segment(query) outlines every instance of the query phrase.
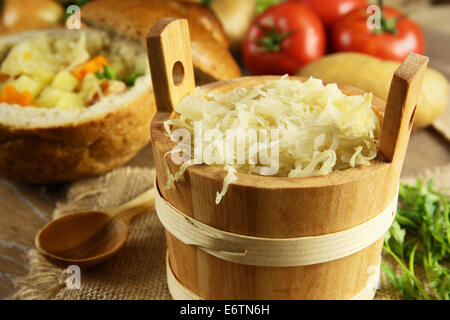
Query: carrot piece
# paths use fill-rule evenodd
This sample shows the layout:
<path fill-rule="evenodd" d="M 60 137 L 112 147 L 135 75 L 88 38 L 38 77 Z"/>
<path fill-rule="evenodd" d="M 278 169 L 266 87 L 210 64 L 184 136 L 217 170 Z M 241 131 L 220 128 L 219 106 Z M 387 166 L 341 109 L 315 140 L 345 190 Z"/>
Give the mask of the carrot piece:
<path fill-rule="evenodd" d="M 94 73 L 99 71 L 105 66 L 109 64 L 108 60 L 102 55 L 100 55 L 93 58 L 77 68 L 73 72 L 72 70 L 72 75 L 78 79 L 78 80 L 82 80 L 86 74 L 90 73 Z"/>
<path fill-rule="evenodd" d="M 17 104 L 23 106 L 32 106 L 32 97 L 31 93 L 27 90 L 20 92 L 17 91 L 16 88 L 11 85 L 5 85 L 0 95 L 0 102 L 8 103 L 9 104 Z"/>
<path fill-rule="evenodd" d="M 19 97 L 18 98 L 18 104 L 22 106 L 31 106 L 32 104 L 32 97 L 31 93 L 27 90 L 26 90 L 22 92 L 21 92 Z"/>

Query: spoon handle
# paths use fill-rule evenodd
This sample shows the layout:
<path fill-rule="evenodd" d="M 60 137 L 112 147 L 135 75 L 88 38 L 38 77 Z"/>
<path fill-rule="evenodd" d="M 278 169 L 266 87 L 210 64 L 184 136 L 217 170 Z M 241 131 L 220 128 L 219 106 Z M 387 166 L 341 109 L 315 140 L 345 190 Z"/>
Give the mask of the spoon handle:
<path fill-rule="evenodd" d="M 103 211 L 114 217 L 118 218 L 127 223 L 129 223 L 135 218 L 140 215 L 154 210 L 155 204 L 154 190 L 153 188 L 143 193 L 134 199 L 118 207 L 109 209 Z"/>

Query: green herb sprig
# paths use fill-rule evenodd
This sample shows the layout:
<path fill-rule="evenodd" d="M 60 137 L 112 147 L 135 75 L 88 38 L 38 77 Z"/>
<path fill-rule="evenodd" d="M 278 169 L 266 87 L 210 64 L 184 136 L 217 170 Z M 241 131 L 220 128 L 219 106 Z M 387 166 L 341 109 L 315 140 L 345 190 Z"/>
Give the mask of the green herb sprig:
<path fill-rule="evenodd" d="M 136 79 L 144 74 L 142 71 L 137 70 L 132 73 L 128 78 L 124 80 L 121 78 L 117 77 L 116 72 L 114 68 L 109 66 L 104 66 L 102 71 L 95 74 L 98 79 L 107 80 L 112 80 L 121 81 L 125 82 L 128 87 L 134 86 Z"/>
<path fill-rule="evenodd" d="M 105 66 L 104 66 L 102 71 L 95 74 L 98 79 L 107 80 L 117 80 L 121 81 L 121 79 L 116 76 L 116 72 L 114 68 L 113 67 Z"/>
<path fill-rule="evenodd" d="M 399 193 L 400 203 L 395 221 L 386 235 L 383 248 L 400 265 L 402 272 L 398 278 L 393 270 L 382 263 L 382 269 L 395 287 L 399 289 L 403 297 L 407 299 L 428 300 L 449 300 L 450 290 L 450 279 L 449 274 L 450 270 L 445 264 L 449 262 L 450 250 L 450 225 L 449 221 L 450 201 L 450 196 L 434 189 L 432 180 L 426 185 L 420 178 L 414 187 L 401 183 Z M 415 272 L 415 264 L 422 266 L 425 272 L 425 281 L 420 281 Z M 432 289 L 427 292 L 426 285 Z"/>
<path fill-rule="evenodd" d="M 126 82 L 127 86 L 134 86 L 136 79 L 145 74 L 141 71 L 137 70 L 131 74 L 125 82 Z"/>

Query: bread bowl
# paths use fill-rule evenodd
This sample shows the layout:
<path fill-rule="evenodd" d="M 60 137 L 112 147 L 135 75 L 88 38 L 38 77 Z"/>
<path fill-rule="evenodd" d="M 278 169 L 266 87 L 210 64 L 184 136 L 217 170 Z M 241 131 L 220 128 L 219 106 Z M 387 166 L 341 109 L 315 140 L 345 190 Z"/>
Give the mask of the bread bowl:
<path fill-rule="evenodd" d="M 101 174 L 123 164 L 130 159 L 150 141 L 150 125 L 155 109 L 150 77 L 146 75 L 139 78 L 134 86 L 124 93 L 116 94 L 86 108 L 72 108 L 69 103 L 69 110 L 63 110 L 59 108 L 27 107 L 0 102 L 0 176 L 15 180 L 32 183 L 61 183 Z M 191 30 L 194 39 L 192 45 L 196 53 L 194 61 L 198 83 L 203 83 L 217 79 L 228 79 L 240 75 L 239 69 L 228 50 L 228 43 L 218 20 L 206 9 L 194 4 L 180 7 L 169 5 L 163 1 L 134 1 L 95 1 L 84 6 L 82 16 L 91 27 L 86 30 L 88 44 L 93 44 L 100 39 L 107 45 L 114 44 L 125 51 L 129 48 L 136 52 L 136 57 L 147 54 L 139 38 L 144 36 L 149 26 L 162 16 L 179 15 L 187 18 L 193 26 Z M 12 45 L 43 34 L 64 38 L 78 37 L 81 31 L 58 29 L 27 32 L 0 37 L 0 61 L 3 62 Z M 144 71 L 148 73 L 147 63 Z"/>
<path fill-rule="evenodd" d="M 142 76 L 136 80 L 136 84 L 123 93 L 110 95 L 89 107 L 68 109 L 37 107 L 6 103 L 0 103 L 0 175 L 12 179 L 34 183 L 52 183 L 68 181 L 100 174 L 126 162 L 149 142 L 149 126 L 154 109 L 154 102 L 148 76 Z M 105 48 L 112 43 L 120 44 L 120 47 L 132 50 L 146 58 L 139 45 L 129 40 L 112 38 L 104 32 L 93 30 L 86 31 L 54 30 L 27 32 L 0 38 L 0 55 L 2 63 L 13 45 L 44 33 L 51 39 L 63 38 L 67 39 L 79 37 L 82 32 L 86 35 L 87 43 L 94 46 L 99 44 Z"/>

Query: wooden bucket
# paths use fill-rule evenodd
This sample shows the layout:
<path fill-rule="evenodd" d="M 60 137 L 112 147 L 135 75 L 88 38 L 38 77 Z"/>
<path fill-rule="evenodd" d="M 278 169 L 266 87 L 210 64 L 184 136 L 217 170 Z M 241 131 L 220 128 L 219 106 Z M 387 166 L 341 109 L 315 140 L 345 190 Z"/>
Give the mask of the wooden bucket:
<path fill-rule="evenodd" d="M 173 107 L 187 94 L 194 89 L 193 74 L 190 58 L 187 22 L 183 20 L 167 19 L 155 23 L 148 35 L 149 58 L 158 109 L 151 126 L 154 159 L 157 171 L 157 213 L 165 227 L 168 250 L 167 263 L 169 289 L 175 299 L 373 299 L 376 290 L 384 235 L 394 218 L 400 173 L 410 133 L 414 110 L 428 58 L 412 54 L 394 76 L 382 126 L 382 135 L 379 145 L 379 157 L 368 166 L 349 169 L 324 176 L 301 178 L 281 178 L 237 174 L 238 180 L 232 183 L 219 205 L 215 204 L 216 192 L 221 190 L 226 172 L 216 167 L 205 165 L 190 166 L 172 188 L 166 189 L 167 175 L 166 162 L 173 175 L 180 168 L 164 155 L 175 146 L 162 125 L 170 116 Z M 227 91 L 237 86 L 251 86 L 275 77 L 248 77 L 214 83 L 203 87 L 209 90 Z M 341 90 L 349 95 L 364 93 L 356 88 L 340 85 Z M 383 110 L 385 106 L 380 99 L 374 98 L 374 109 Z"/>

